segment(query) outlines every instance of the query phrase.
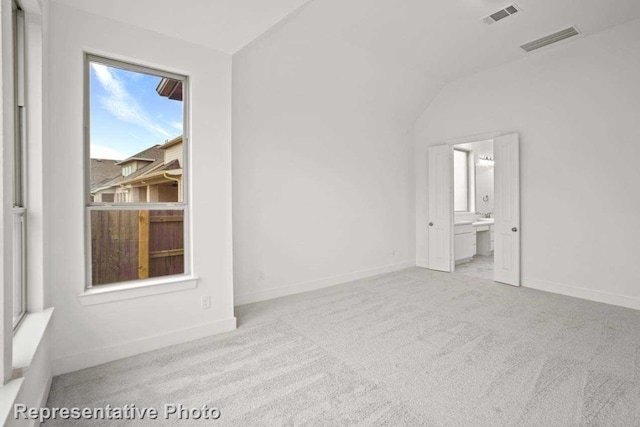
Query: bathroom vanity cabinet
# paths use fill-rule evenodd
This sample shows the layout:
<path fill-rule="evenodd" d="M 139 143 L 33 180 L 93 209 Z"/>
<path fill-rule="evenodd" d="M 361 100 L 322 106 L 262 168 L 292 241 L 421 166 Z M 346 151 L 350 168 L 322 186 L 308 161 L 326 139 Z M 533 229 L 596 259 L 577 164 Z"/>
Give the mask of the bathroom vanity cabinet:
<path fill-rule="evenodd" d="M 489 224 L 475 222 L 474 225 L 476 235 L 477 249 L 476 253 L 480 255 L 486 256 L 490 256 L 493 254 L 494 246 L 494 227 L 493 223 Z"/>
<path fill-rule="evenodd" d="M 472 222 L 462 221 L 464 222 L 457 222 L 454 227 L 454 242 L 455 262 L 458 263 L 465 262 L 471 259 L 476 252 L 476 238 L 475 229 Z"/>
<path fill-rule="evenodd" d="M 493 220 L 488 219 L 486 220 L 479 220 L 474 222 L 468 221 L 459 221 L 455 223 L 454 230 L 454 246 L 455 260 L 456 264 L 470 261 L 475 254 L 487 256 L 492 256 L 494 249 L 494 224 Z"/>

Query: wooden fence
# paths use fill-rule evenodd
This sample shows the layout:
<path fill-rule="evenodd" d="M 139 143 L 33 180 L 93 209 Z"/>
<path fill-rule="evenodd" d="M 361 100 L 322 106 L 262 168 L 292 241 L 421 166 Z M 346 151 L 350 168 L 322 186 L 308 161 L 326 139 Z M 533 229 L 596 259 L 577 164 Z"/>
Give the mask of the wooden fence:
<path fill-rule="evenodd" d="M 180 210 L 96 210 L 91 213 L 92 284 L 96 285 L 184 273 L 184 212 Z"/>

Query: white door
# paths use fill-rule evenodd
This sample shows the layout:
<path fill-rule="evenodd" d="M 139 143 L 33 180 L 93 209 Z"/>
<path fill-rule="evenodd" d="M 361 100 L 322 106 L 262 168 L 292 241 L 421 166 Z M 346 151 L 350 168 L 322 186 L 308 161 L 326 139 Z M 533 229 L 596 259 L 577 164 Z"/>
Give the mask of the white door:
<path fill-rule="evenodd" d="M 519 134 L 508 134 L 494 139 L 494 152 L 495 164 L 494 168 L 495 202 L 494 214 L 495 218 L 494 247 L 494 281 L 520 287 L 520 205 L 519 164 Z"/>
<path fill-rule="evenodd" d="M 453 189 L 452 185 L 453 177 L 453 148 L 448 145 L 429 147 L 429 198 L 428 233 L 429 269 L 448 272 L 452 272 L 454 263 L 453 254 Z"/>

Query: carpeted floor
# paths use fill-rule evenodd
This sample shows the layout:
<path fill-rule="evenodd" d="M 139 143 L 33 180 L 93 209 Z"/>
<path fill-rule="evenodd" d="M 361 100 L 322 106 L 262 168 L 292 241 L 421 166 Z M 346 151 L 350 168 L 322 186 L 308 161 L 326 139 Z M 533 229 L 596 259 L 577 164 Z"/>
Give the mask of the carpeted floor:
<path fill-rule="evenodd" d="M 48 406 L 121 406 L 127 403 L 160 408 L 164 403 L 182 403 L 186 408 L 208 404 L 220 408 L 221 418 L 216 422 L 194 422 L 201 425 L 383 425 L 486 426 L 640 426 L 640 312 L 522 288 L 515 288 L 481 279 L 414 268 L 316 291 L 236 308 L 239 324 L 237 331 L 153 352 L 54 378 Z M 87 425 L 87 421 L 49 421 L 47 425 Z M 110 425 L 130 425 L 121 421 Z"/>
<path fill-rule="evenodd" d="M 455 266 L 455 273 L 489 280 L 493 280 L 494 274 L 494 256 L 485 256 L 475 254 L 470 262 L 461 263 Z"/>

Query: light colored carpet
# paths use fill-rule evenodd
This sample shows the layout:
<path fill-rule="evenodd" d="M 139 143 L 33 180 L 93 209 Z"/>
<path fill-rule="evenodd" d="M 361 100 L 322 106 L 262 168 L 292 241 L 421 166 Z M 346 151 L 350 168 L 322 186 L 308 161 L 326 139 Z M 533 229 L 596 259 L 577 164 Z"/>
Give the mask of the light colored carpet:
<path fill-rule="evenodd" d="M 522 288 L 515 288 L 457 274 L 438 273 L 418 268 L 411 269 L 302 294 L 236 308 L 240 327 L 237 331 L 168 348 L 54 378 L 48 406 L 91 406 L 135 404 L 139 407 L 178 403 L 188 406 L 212 405 L 221 409 L 221 419 L 213 425 L 309 425 L 560 426 L 640 426 L 640 312 Z M 87 421 L 75 422 L 48 422 L 47 425 L 86 425 Z"/>
<path fill-rule="evenodd" d="M 461 263 L 455 266 L 455 273 L 489 280 L 493 280 L 494 274 L 494 256 L 484 256 L 475 254 L 470 262 Z"/>

